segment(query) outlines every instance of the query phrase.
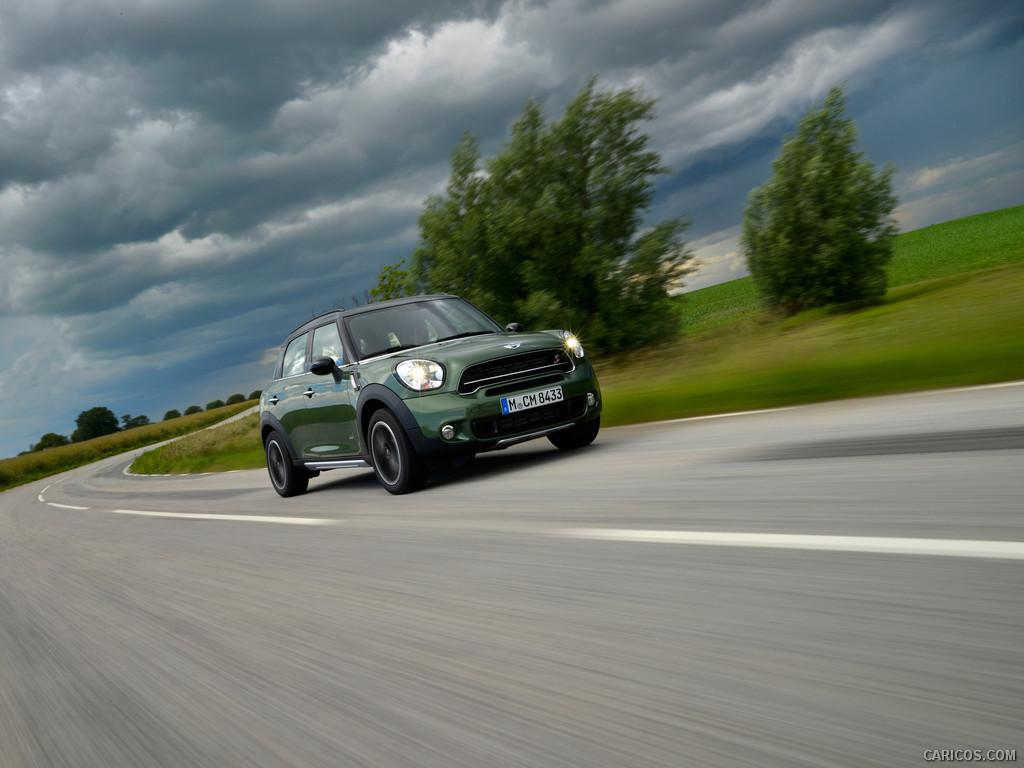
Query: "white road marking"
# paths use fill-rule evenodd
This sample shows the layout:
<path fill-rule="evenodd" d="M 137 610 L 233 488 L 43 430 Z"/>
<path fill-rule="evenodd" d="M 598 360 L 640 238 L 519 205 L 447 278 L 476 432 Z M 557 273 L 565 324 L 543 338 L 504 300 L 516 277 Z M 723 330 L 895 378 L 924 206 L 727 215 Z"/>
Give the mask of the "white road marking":
<path fill-rule="evenodd" d="M 1024 541 L 997 541 L 809 535 L 625 529 L 574 528 L 557 530 L 554 534 L 564 537 L 630 542 L 693 545 L 834 551 L 1003 559 L 1024 560 Z"/>
<path fill-rule="evenodd" d="M 179 519 L 229 521 L 236 522 L 256 522 L 301 525 L 332 525 L 338 522 L 331 519 L 243 515 L 192 513 L 181 513 L 150 511 L 116 509 L 109 512 L 116 514 Z"/>
<path fill-rule="evenodd" d="M 58 508 L 85 511 L 90 509 L 89 507 L 77 506 L 62 504 L 46 501 L 44 494 L 57 483 L 54 483 L 47 486 L 38 494 L 37 499 L 40 503 L 46 504 L 50 506 Z M 58 483 L 64 481 L 59 479 Z"/>
<path fill-rule="evenodd" d="M 756 415 L 788 411 L 797 409 L 802 406 L 786 406 L 773 408 L 752 410 L 695 416 L 664 420 L 662 423 L 668 424 L 694 421 L 718 419 L 730 418 L 751 415 Z"/>

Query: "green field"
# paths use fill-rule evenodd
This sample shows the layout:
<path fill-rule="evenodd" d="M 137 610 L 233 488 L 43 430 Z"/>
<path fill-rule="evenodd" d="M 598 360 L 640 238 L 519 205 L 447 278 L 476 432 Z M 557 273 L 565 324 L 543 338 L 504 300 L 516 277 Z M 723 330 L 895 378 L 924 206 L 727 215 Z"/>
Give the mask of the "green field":
<path fill-rule="evenodd" d="M 890 291 L 883 304 L 847 314 L 831 315 L 821 310 L 782 320 L 761 314 L 688 337 L 623 366 L 604 360 L 598 370 L 605 396 L 604 425 L 611 425 L 950 386 L 996 382 L 1024 377 L 1024 263 L 915 283 Z"/>
<path fill-rule="evenodd" d="M 882 304 L 845 313 L 817 309 L 786 319 L 763 310 L 750 277 L 697 291 L 678 298 L 682 335 L 669 344 L 596 361 L 604 398 L 604 426 L 943 387 L 1024 379 L 1024 205 L 942 224 L 897 236 L 890 268 L 890 289 Z M 201 472 L 262 467 L 264 462 L 255 415 L 148 452 L 133 465 L 134 471 L 158 473 Z M 6 464 L 65 450 L 56 450 L 0 462 L 0 487 L 4 487 Z M 130 445 L 101 454 L 106 456 L 135 446 Z M 69 467 L 55 464 L 49 474 Z"/>
<path fill-rule="evenodd" d="M 890 289 L 921 281 L 1024 261 L 1024 206 L 1017 206 L 935 225 L 895 237 L 892 261 L 888 267 Z M 685 294 L 677 298 L 681 329 L 686 334 L 712 329 L 758 313 L 762 307 L 752 278 L 746 277 Z"/>

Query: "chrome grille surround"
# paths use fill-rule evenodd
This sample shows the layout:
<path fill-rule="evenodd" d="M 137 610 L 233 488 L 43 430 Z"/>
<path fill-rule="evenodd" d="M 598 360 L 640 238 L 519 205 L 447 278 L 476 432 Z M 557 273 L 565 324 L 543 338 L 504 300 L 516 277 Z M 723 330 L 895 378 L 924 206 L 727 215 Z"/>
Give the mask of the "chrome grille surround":
<path fill-rule="evenodd" d="M 557 347 L 548 349 L 521 353 L 493 359 L 471 365 L 464 370 L 458 383 L 458 392 L 464 395 L 471 394 L 484 387 L 490 387 L 534 378 L 540 375 L 558 372 L 569 374 L 575 370 L 575 365 L 569 352 L 565 348 Z"/>

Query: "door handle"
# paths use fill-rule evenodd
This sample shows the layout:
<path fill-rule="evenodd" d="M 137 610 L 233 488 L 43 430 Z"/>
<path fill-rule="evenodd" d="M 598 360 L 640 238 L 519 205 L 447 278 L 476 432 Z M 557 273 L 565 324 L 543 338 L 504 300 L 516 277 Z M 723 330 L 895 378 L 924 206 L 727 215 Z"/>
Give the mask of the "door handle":
<path fill-rule="evenodd" d="M 274 405 L 275 405 L 280 401 L 279 397 L 275 395 L 268 400 L 269 404 Z"/>
<path fill-rule="evenodd" d="M 312 398 L 312 397 L 315 393 L 315 392 L 310 386 L 303 394 L 308 398 Z"/>

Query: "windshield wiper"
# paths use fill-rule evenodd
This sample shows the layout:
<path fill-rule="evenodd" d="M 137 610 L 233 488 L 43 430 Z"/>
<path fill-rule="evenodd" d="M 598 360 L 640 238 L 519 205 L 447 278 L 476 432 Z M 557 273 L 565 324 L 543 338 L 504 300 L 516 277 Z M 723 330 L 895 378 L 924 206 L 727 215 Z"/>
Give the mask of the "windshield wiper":
<path fill-rule="evenodd" d="M 495 331 L 481 330 L 473 331 L 457 334 L 439 339 L 436 341 L 440 342 L 462 338 L 477 335 L 493 334 Z"/>
<path fill-rule="evenodd" d="M 369 355 L 364 355 L 363 359 L 370 357 L 374 357 L 391 353 L 415 348 L 421 346 L 421 344 L 407 344 L 401 345 L 394 346 L 381 350 L 375 352 Z"/>

